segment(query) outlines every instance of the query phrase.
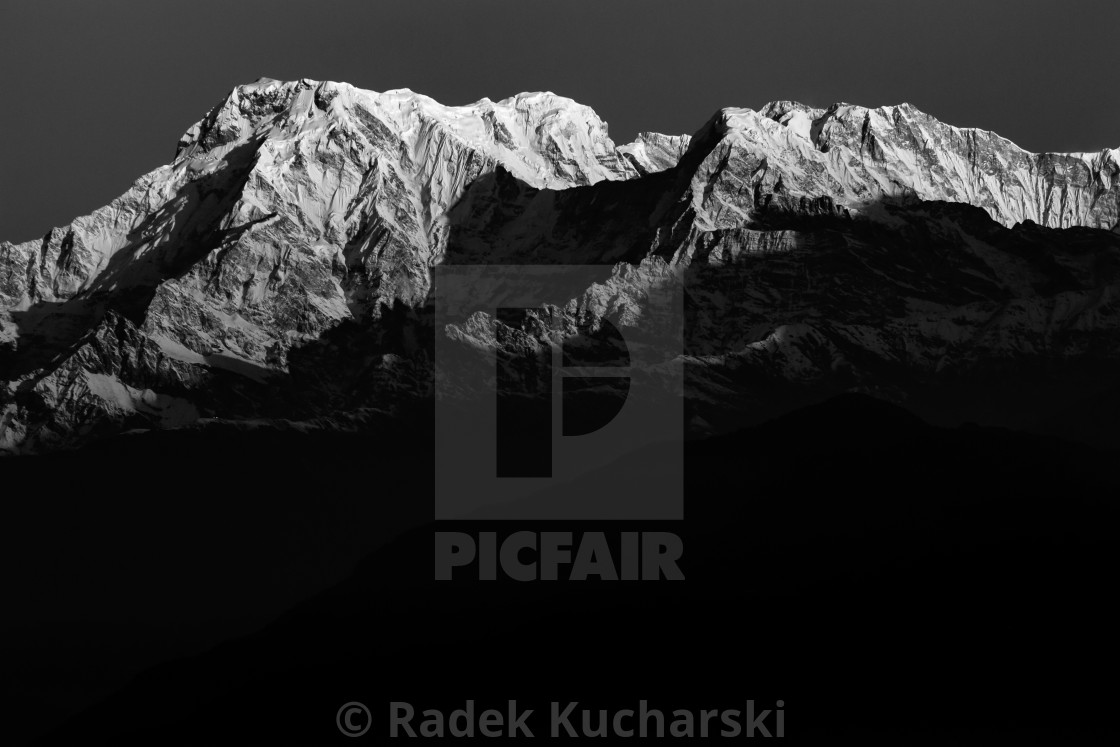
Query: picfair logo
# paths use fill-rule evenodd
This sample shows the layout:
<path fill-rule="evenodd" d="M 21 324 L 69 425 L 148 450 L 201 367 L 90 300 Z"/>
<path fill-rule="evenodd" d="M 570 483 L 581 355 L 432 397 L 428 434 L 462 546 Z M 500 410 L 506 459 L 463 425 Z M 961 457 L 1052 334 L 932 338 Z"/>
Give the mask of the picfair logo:
<path fill-rule="evenodd" d="M 661 264 L 639 266 L 439 266 L 435 274 L 436 519 L 569 520 L 683 519 L 683 292 L 680 279 Z"/>

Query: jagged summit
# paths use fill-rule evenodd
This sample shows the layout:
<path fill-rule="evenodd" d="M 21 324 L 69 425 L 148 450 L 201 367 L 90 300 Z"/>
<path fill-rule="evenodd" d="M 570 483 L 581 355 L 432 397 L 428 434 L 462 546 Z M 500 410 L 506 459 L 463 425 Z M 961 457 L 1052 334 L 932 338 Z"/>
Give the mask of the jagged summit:
<path fill-rule="evenodd" d="M 785 203 L 823 197 L 856 213 L 885 199 L 911 198 L 966 203 L 985 209 L 994 219 L 1009 226 L 1029 220 L 1042 225 L 1058 227 L 1085 226 L 1113 230 L 1120 219 L 1120 149 L 1090 153 L 1029 153 L 1009 140 L 987 130 L 952 127 L 908 104 L 870 108 L 841 103 L 819 110 L 795 102 L 772 102 L 758 110 L 728 107 L 717 113 L 693 140 L 691 149 L 699 154 L 697 168 L 704 179 L 718 183 L 719 170 L 734 160 L 736 172 L 751 172 L 754 193 Z M 726 198 L 718 187 L 697 207 L 713 227 L 735 225 L 745 220 L 756 203 L 739 198 L 740 184 L 729 183 Z"/>
<path fill-rule="evenodd" d="M 496 161 L 519 178 L 535 186 L 557 188 L 636 176 L 607 134 L 607 126 L 591 108 L 550 92 L 523 93 L 495 102 L 485 98 L 465 106 L 448 106 L 406 88 L 377 92 L 362 90 L 345 83 L 321 82 L 305 79 L 286 83 L 263 78 L 254 83 L 236 87 L 222 103 L 183 134 L 175 158 L 205 153 L 211 156 L 221 155 L 218 149 L 257 138 L 292 139 L 324 130 L 341 130 L 341 134 L 357 131 L 374 147 L 379 136 L 396 137 L 412 146 L 408 155 L 414 159 L 431 142 L 434 129 Z M 373 127 L 374 132 L 362 133 L 363 127 Z"/>

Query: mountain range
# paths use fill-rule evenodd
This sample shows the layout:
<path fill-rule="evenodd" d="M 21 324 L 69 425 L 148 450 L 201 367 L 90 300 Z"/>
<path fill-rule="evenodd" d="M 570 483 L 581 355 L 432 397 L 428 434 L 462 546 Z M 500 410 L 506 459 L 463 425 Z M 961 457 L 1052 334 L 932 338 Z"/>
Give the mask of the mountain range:
<path fill-rule="evenodd" d="M 0 245 L 0 451 L 30 453 L 77 447 L 117 434 L 227 422 L 346 431 L 424 410 L 432 395 L 433 268 L 457 264 L 587 264 L 605 266 L 604 282 L 574 295 L 566 312 L 634 324 L 646 289 L 666 272 L 685 280 L 687 313 L 684 349 L 688 426 L 693 436 L 725 432 L 843 392 L 873 393 L 941 424 L 976 422 L 1066 435 L 1101 445 L 1118 444 L 1110 419 L 1120 406 L 1109 382 L 1120 367 L 1120 151 L 1035 155 L 988 131 L 951 127 L 907 104 L 870 109 L 841 103 L 821 110 L 788 101 L 721 110 L 692 136 L 649 133 L 618 147 L 592 109 L 548 92 L 452 107 L 404 89 L 375 94 L 339 82 L 261 80 L 238 87 L 181 137 L 172 162 L 145 175 L 111 204 L 30 242 Z"/>

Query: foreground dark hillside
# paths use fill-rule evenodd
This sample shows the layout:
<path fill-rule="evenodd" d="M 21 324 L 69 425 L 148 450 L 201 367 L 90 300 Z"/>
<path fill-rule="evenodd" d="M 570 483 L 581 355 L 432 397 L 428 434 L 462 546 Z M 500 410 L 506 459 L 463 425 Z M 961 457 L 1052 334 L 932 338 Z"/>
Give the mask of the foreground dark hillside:
<path fill-rule="evenodd" d="M 395 433 L 391 439 L 267 432 L 160 436 L 51 461 L 3 462 L 7 485 L 52 482 L 62 499 L 55 517 L 62 525 L 85 503 L 85 531 L 104 538 L 158 578 L 162 572 L 142 552 L 189 528 L 196 548 L 189 563 L 198 579 L 238 578 L 274 546 L 303 546 L 309 559 L 347 553 L 366 542 L 372 549 L 350 576 L 253 633 L 247 624 L 218 647 L 156 666 L 50 735 L 45 744 L 347 744 L 333 723 L 338 706 L 355 699 L 369 705 L 378 721 L 366 739 L 384 738 L 388 700 L 451 709 L 469 698 L 483 702 L 577 700 L 587 707 L 632 708 L 643 698 L 666 710 L 741 707 L 742 699 L 785 700 L 787 736 L 806 744 L 964 743 L 1096 744 L 1115 734 L 1109 695 L 1098 683 L 1117 664 L 1110 640 L 1117 454 L 993 428 L 934 429 L 900 409 L 864 397 L 844 396 L 735 435 L 687 444 L 686 521 L 651 528 L 676 530 L 685 540 L 684 583 L 433 583 L 429 454 L 422 435 Z M 162 574 L 166 581 L 135 590 L 135 600 L 189 591 L 184 576 Z M 80 558 L 59 547 L 57 557 L 37 570 L 42 588 Z M 243 533 L 243 559 L 209 552 L 226 532 Z M 113 631 L 142 639 L 152 629 L 121 618 Z M 30 619 L 49 592 L 14 600 Z M 201 605 L 221 603 L 220 585 L 193 598 Z M 128 533 L 116 523 L 125 504 L 136 511 Z M 230 599 L 255 593 L 252 584 L 226 590 Z M 191 519 L 198 512 L 214 512 L 216 521 Z M 39 524 L 25 523 L 28 532 L 46 536 Z"/>

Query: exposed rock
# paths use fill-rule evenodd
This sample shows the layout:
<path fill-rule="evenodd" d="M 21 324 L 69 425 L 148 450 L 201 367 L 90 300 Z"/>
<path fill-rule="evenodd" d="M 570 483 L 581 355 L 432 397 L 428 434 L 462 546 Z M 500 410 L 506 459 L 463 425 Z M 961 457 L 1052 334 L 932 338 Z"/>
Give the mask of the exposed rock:
<path fill-rule="evenodd" d="M 181 137 L 173 162 L 144 176 L 108 206 L 24 244 L 0 243 L 0 380 L 0 451 L 28 451 L 73 445 L 126 428 L 174 428 L 204 418 L 353 421 L 356 412 L 400 412 L 431 395 L 431 270 L 439 263 L 617 264 L 614 281 L 572 297 L 567 314 L 608 316 L 639 326 L 644 289 L 665 271 L 684 276 L 690 286 L 689 391 L 698 424 L 757 418 L 797 399 L 852 387 L 915 403 L 948 381 L 969 391 L 1010 371 L 1044 370 L 1048 391 L 1068 385 L 1065 369 L 1111 368 L 1117 361 L 1117 242 L 1116 229 L 1120 199 L 1120 152 L 1032 155 L 990 132 L 949 127 L 905 104 L 871 110 L 839 103 L 822 111 L 791 102 L 721 111 L 692 138 L 648 133 L 618 148 L 593 110 L 548 92 L 450 108 L 406 89 L 375 94 L 338 83 L 261 81 L 239 87 Z"/>

